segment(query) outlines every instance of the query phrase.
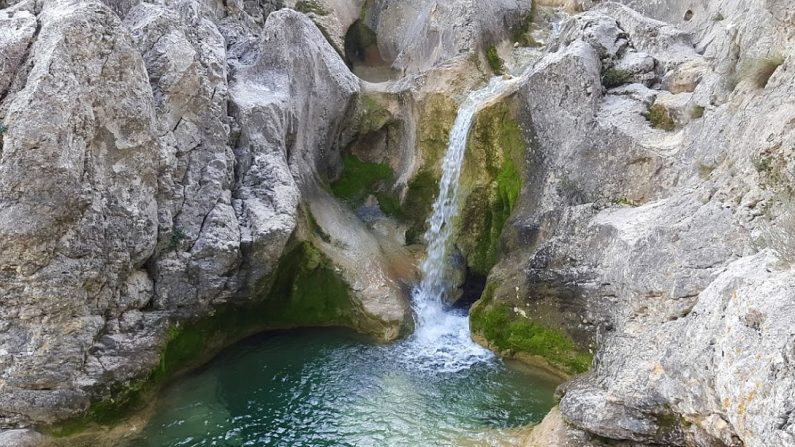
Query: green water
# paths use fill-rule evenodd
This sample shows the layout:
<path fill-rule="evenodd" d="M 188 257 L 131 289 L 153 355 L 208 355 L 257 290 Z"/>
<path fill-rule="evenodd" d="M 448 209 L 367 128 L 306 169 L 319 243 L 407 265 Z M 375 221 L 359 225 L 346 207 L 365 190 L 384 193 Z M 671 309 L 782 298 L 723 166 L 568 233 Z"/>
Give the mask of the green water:
<path fill-rule="evenodd" d="M 152 420 L 127 447 L 202 446 L 282 446 L 286 447 L 357 446 L 429 446 L 498 445 L 497 440 L 511 428 L 538 422 L 554 404 L 552 396 L 556 382 L 548 377 L 507 366 L 496 358 L 476 362 L 465 369 L 449 372 L 437 372 L 433 366 L 413 359 L 410 339 L 386 345 L 374 345 L 345 330 L 319 329 L 294 332 L 265 334 L 244 341 L 228 349 L 199 371 L 181 378 L 161 393 Z"/>

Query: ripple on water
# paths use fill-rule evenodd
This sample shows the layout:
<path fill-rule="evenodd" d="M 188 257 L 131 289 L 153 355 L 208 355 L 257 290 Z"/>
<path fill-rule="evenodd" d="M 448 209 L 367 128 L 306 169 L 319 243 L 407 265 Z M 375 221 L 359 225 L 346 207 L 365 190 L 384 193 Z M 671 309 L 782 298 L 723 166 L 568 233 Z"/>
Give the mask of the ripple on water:
<path fill-rule="evenodd" d="M 374 345 L 347 331 L 328 329 L 289 333 L 267 334 L 252 338 L 230 348 L 204 368 L 168 387 L 159 398 L 154 416 L 129 447 L 198 446 L 348 446 L 489 445 L 496 431 L 539 421 L 553 405 L 554 379 L 513 369 L 491 356 L 487 358 L 473 357 L 470 367 L 463 369 L 453 362 L 448 370 L 438 369 L 439 353 L 416 353 L 417 341 L 414 337 L 389 345 Z"/>

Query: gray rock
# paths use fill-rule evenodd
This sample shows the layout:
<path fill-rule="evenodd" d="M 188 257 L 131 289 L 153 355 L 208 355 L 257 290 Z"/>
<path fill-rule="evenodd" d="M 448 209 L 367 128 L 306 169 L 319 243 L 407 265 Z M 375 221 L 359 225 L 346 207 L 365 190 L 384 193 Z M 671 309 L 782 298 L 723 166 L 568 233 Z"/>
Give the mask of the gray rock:
<path fill-rule="evenodd" d="M 693 34 L 712 41 L 688 43 L 690 34 L 653 21 L 619 5 L 605 3 L 565 26 L 554 50 L 539 62 L 518 97 L 527 104 L 538 146 L 528 176 L 531 186 L 525 189 L 503 238 L 507 250 L 490 276 L 499 300 L 524 309 L 537 320 L 563 322 L 569 334 L 596 352 L 593 370 L 561 387 L 560 415 L 574 433 L 584 432 L 632 444 L 785 446 L 794 443 L 790 414 L 794 379 L 788 358 L 794 334 L 784 328 L 793 317 L 791 293 L 791 200 L 782 198 L 792 174 L 789 158 L 795 133 L 793 108 L 781 106 L 794 87 L 786 62 L 776 70 L 763 91 L 744 79 L 732 93 L 725 90 L 726 62 L 737 49 L 714 36 L 719 24 L 702 22 Z M 594 25 L 589 35 L 578 23 L 605 23 L 606 19 L 591 20 L 596 12 L 615 18 L 628 37 L 627 51 L 634 47 L 658 59 L 667 86 L 685 85 L 676 95 L 633 84 L 602 93 L 593 87 L 605 60 L 621 52 L 604 44 L 621 32 Z M 734 29 L 747 51 L 755 51 L 747 39 L 761 38 L 780 43 L 792 37 L 793 30 L 779 26 L 763 31 L 747 26 Z M 671 110 L 680 127 L 671 132 L 651 128 L 643 115 L 654 100 Z M 763 16 L 775 7 L 760 5 L 742 13 L 749 17 Z M 709 105 L 701 118 L 689 116 L 693 104 Z M 701 46 L 716 59 L 700 57 L 692 48 Z M 733 1 L 726 10 L 739 14 Z M 647 2 L 646 11 L 661 2 Z M 740 14 L 724 20 L 740 21 Z"/>
<path fill-rule="evenodd" d="M 531 3 L 514 0 L 498 0 L 486 2 L 467 0 L 444 2 L 429 0 L 378 0 L 366 14 L 366 23 L 378 34 L 378 46 L 383 57 L 395 69 L 404 74 L 420 72 L 462 56 L 467 56 L 474 50 L 484 50 L 491 45 L 513 46 L 512 31 L 520 27 L 523 18 L 530 13 Z"/>
<path fill-rule="evenodd" d="M 0 431 L 0 445 L 11 447 L 36 447 L 42 445 L 45 438 L 38 432 L 28 429 L 19 429 L 17 430 Z"/>
<path fill-rule="evenodd" d="M 96 3 L 47 3 L 38 18 L 42 27 L 30 50 L 30 71 L 23 89 L 8 99 L 0 171 L 0 258 L 0 293 L 4 298 L 0 313 L 0 419 L 3 426 L 31 420 L 50 421 L 75 413 L 86 403 L 87 394 L 75 381 L 91 345 L 104 327 L 103 314 L 118 306 L 128 278 L 154 252 L 157 216 L 155 197 L 157 144 L 151 91 L 142 59 L 118 18 L 104 6 Z"/>
<path fill-rule="evenodd" d="M 0 10 L 0 49 L 2 49 L 2 56 L 0 60 L 0 98 L 5 96 L 16 72 L 22 64 L 36 32 L 37 22 L 36 18 L 31 12 L 21 8 Z"/>

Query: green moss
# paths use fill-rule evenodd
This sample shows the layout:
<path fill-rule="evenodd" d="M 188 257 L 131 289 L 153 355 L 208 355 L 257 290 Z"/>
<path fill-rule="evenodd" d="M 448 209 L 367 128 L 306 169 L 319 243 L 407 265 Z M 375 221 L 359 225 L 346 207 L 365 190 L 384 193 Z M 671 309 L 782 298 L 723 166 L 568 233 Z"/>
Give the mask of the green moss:
<path fill-rule="evenodd" d="M 337 274 L 331 262 L 309 242 L 299 242 L 280 260 L 278 269 L 272 280 L 272 284 L 267 295 L 262 303 L 262 310 L 269 324 L 276 327 L 290 327 L 324 325 L 337 325 L 355 327 L 353 304 L 347 283 Z"/>
<path fill-rule="evenodd" d="M 426 223 L 432 209 L 432 205 L 438 192 L 438 180 L 441 175 L 441 163 L 449 142 L 449 135 L 458 111 L 458 105 L 452 98 L 439 94 L 432 94 L 423 102 L 418 123 L 418 145 L 422 156 L 423 168 L 408 182 L 407 189 L 402 208 L 404 219 L 410 224 L 406 234 L 406 240 L 408 244 L 419 243 L 426 227 Z"/>
<path fill-rule="evenodd" d="M 341 177 L 336 181 L 331 184 L 331 190 L 338 197 L 355 207 L 360 205 L 366 198 L 369 194 L 377 192 L 378 184 L 389 180 L 393 178 L 393 171 L 388 165 L 380 163 L 365 162 L 352 155 L 347 155 L 343 157 L 343 172 Z"/>
<path fill-rule="evenodd" d="M 635 201 L 627 197 L 623 196 L 612 200 L 613 205 L 632 207 L 637 207 L 638 203 Z"/>
<path fill-rule="evenodd" d="M 315 14 L 319 16 L 326 16 L 329 12 L 316 0 L 299 0 L 295 6 L 295 10 L 306 14 L 311 13 Z"/>
<path fill-rule="evenodd" d="M 423 102 L 419 120 L 418 143 L 423 159 L 424 169 L 433 173 L 438 177 L 441 173 L 441 162 L 448 146 L 450 133 L 458 112 L 458 105 L 452 98 L 438 94 L 433 94 Z"/>
<path fill-rule="evenodd" d="M 68 437 L 83 432 L 90 427 L 115 425 L 120 423 L 133 412 L 143 408 L 154 388 L 154 382 L 149 378 L 144 380 L 140 380 L 114 385 L 107 393 L 111 398 L 92 403 L 82 416 L 70 419 L 55 426 L 47 427 L 41 429 L 44 433 L 57 438 Z"/>
<path fill-rule="evenodd" d="M 406 240 L 408 244 L 419 243 L 422 235 L 425 229 L 426 221 L 432 210 L 433 203 L 438 193 L 438 180 L 432 175 L 430 171 L 424 170 L 419 173 L 409 182 L 403 206 L 403 214 L 411 224 L 406 234 Z"/>
<path fill-rule="evenodd" d="M 399 197 L 395 194 L 384 192 L 379 192 L 375 194 L 378 201 L 380 210 L 388 216 L 403 218 L 404 216 Z"/>
<path fill-rule="evenodd" d="M 607 88 L 614 88 L 629 83 L 633 80 L 633 74 L 629 71 L 613 68 L 608 68 L 602 72 L 602 84 Z"/>
<path fill-rule="evenodd" d="M 486 276 L 497 260 L 500 235 L 517 202 L 523 184 L 521 165 L 524 159 L 525 144 L 522 132 L 506 103 L 502 102 L 485 109 L 478 114 L 471 130 L 462 171 L 462 194 L 465 198 L 457 228 L 455 241 L 467 260 L 468 267 L 475 273 Z"/>
<path fill-rule="evenodd" d="M 487 48 L 485 53 L 487 62 L 493 73 L 498 75 L 504 73 L 505 71 L 504 61 L 502 59 L 499 55 L 495 46 L 492 45 Z"/>
<path fill-rule="evenodd" d="M 358 116 L 359 127 L 358 132 L 362 135 L 377 131 L 389 123 L 393 118 L 392 114 L 379 102 L 378 98 L 370 94 L 363 94 L 359 99 Z"/>
<path fill-rule="evenodd" d="M 520 25 L 513 31 L 513 41 L 524 47 L 536 47 L 541 45 L 532 37 L 531 33 L 533 26 L 535 14 L 536 3 L 532 1 L 531 11 L 526 15 L 520 19 Z"/>
<path fill-rule="evenodd" d="M 705 110 L 705 106 L 696 105 L 691 108 L 690 113 L 691 118 L 695 119 L 699 119 L 703 117 Z"/>
<path fill-rule="evenodd" d="M 667 131 L 671 131 L 675 129 L 676 125 L 667 108 L 659 104 L 653 104 L 648 111 L 646 117 L 649 122 L 651 127 Z"/>
<path fill-rule="evenodd" d="M 495 303 L 493 299 L 494 285 L 489 284 L 482 298 L 482 302 L 473 307 L 470 313 L 470 325 L 473 333 L 482 336 L 493 346 L 501 351 L 522 352 L 542 357 L 552 365 L 570 374 L 582 373 L 589 369 L 592 361 L 592 355 L 579 349 L 576 344 L 564 331 L 546 326 L 515 314 L 509 307 L 501 304 Z"/>

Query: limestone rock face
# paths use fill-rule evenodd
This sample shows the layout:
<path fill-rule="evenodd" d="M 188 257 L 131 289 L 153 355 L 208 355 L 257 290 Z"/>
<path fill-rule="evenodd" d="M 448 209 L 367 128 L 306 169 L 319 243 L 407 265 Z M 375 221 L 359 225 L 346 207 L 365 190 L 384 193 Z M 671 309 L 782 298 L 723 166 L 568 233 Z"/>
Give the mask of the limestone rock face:
<path fill-rule="evenodd" d="M 378 35 L 378 46 L 383 56 L 396 69 L 404 73 L 423 71 L 463 54 L 467 55 L 474 49 L 484 49 L 490 45 L 513 42 L 511 32 L 522 26 L 522 22 L 530 12 L 531 3 L 512 0 L 500 0 L 485 2 L 466 0 L 453 2 L 429 0 L 378 0 L 365 17 L 367 23 Z"/>
<path fill-rule="evenodd" d="M 246 303 L 264 291 L 287 242 L 298 225 L 298 210 L 339 168 L 339 148 L 350 137 L 342 131 L 361 86 L 310 19 L 290 9 L 272 14 L 274 3 L 229 2 L 223 6 L 202 3 L 68 2 L 22 3 L 0 10 L 0 124 L 0 277 L 0 428 L 51 423 L 83 413 L 91 401 L 118 396 L 111 391 L 146 378 L 159 363 L 170 325 L 209 314 L 219 305 Z M 379 243 L 368 252 L 383 277 L 381 283 L 343 275 L 348 283 L 380 284 L 377 293 L 356 293 L 358 308 L 367 323 L 356 327 L 385 339 L 397 338 L 410 316 L 401 287 L 384 272 Z"/>
<path fill-rule="evenodd" d="M 795 88 L 791 67 L 793 28 L 782 21 L 765 28 L 750 24 L 754 17 L 766 24 L 782 2 L 759 3 L 741 13 L 737 3 L 706 2 L 706 11 L 694 7 L 686 20 L 666 15 L 688 2 L 627 2 L 654 19 L 619 4 L 605 2 L 563 24 L 547 55 L 534 67 L 519 97 L 528 105 L 537 144 L 519 204 L 503 236 L 504 252 L 488 280 L 495 288 L 496 299 L 545 324 L 566 327 L 569 334 L 596 352 L 592 370 L 560 387 L 560 413 L 571 435 L 586 433 L 633 445 L 730 445 L 783 446 L 795 443 L 790 414 L 793 391 L 792 331 L 784 328 L 792 318 L 792 204 L 786 183 L 790 181 L 795 111 L 786 100 Z M 608 86 L 608 68 L 632 71 L 621 61 L 634 52 L 654 58 L 652 77 L 627 78 Z M 756 39 L 764 40 L 774 60 L 761 58 Z M 720 9 L 720 20 L 695 19 Z M 596 438 L 575 445 L 600 445 Z M 670 126 L 655 111 L 664 110 Z"/>
<path fill-rule="evenodd" d="M 104 314 L 120 315 L 136 306 L 126 299 L 126 282 L 154 252 L 157 229 L 157 139 L 152 94 L 143 61 L 120 20 L 104 6 L 97 4 L 47 3 L 38 18 L 40 30 L 30 49 L 30 68 L 24 88 L 4 101 L 4 131 L 0 164 L 0 261 L 2 267 L 0 323 L 0 410 L 3 426 L 34 418 L 46 421 L 62 416 L 83 405 L 87 396 L 79 384 L 89 350 L 105 326 Z"/>

